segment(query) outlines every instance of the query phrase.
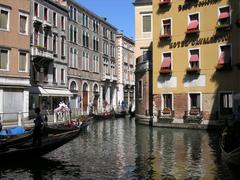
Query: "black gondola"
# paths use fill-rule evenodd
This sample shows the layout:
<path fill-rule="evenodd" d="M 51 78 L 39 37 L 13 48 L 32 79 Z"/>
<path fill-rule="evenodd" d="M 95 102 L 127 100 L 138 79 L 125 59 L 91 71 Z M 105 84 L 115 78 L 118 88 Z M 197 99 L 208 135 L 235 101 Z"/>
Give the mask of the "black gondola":
<path fill-rule="evenodd" d="M 115 118 L 125 118 L 126 115 L 126 111 L 123 111 L 119 112 L 115 112 Z"/>
<path fill-rule="evenodd" d="M 13 146 L 14 145 L 18 145 L 24 143 L 28 140 L 32 138 L 33 134 L 33 130 L 32 129 L 27 131 L 23 134 L 13 135 L 1 135 L 0 138 L 0 148 Z"/>
<path fill-rule="evenodd" d="M 12 160 L 23 159 L 33 157 L 38 157 L 48 153 L 56 149 L 70 141 L 76 137 L 80 132 L 80 128 L 76 128 L 76 129 L 66 132 L 64 132 L 56 134 L 48 134 L 47 136 L 43 136 L 42 139 L 42 145 L 40 146 L 33 146 L 32 140 L 30 140 L 25 143 L 20 145 L 16 145 L 5 150 L 0 151 L 0 159 L 3 160 Z"/>
<path fill-rule="evenodd" d="M 92 117 L 97 120 L 101 120 L 112 119 L 114 118 L 114 113 L 106 112 L 105 113 L 99 114 L 92 114 Z"/>

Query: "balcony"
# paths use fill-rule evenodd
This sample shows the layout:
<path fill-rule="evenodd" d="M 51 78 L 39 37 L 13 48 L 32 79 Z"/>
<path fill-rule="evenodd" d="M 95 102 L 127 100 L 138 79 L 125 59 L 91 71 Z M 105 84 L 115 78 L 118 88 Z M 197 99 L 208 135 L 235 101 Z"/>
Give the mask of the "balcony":
<path fill-rule="evenodd" d="M 151 68 L 151 64 L 152 60 L 151 60 L 152 58 L 150 54 L 145 54 L 141 56 L 139 56 L 136 60 L 136 72 L 146 71 L 150 69 Z"/>
<path fill-rule="evenodd" d="M 111 79 L 111 78 L 110 74 L 104 74 L 103 77 L 103 81 L 110 81 Z"/>
<path fill-rule="evenodd" d="M 117 76 L 116 75 L 112 75 L 111 77 L 112 81 L 117 81 Z"/>
<path fill-rule="evenodd" d="M 41 46 L 35 46 L 31 47 L 31 53 L 33 57 L 40 57 L 48 59 L 53 59 L 53 55 L 52 51 L 50 51 L 45 48 Z"/>
<path fill-rule="evenodd" d="M 49 21 L 44 20 L 43 23 L 44 28 L 47 29 L 49 29 L 53 26 L 52 25 Z"/>
<path fill-rule="evenodd" d="M 33 22 L 36 24 L 42 24 L 43 22 L 39 17 L 35 16 L 33 18 Z"/>

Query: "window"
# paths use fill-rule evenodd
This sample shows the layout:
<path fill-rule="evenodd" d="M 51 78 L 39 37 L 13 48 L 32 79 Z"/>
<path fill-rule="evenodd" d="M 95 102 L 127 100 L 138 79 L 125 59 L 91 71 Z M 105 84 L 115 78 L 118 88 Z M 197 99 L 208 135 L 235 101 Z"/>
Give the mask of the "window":
<path fill-rule="evenodd" d="M 107 37 L 107 28 L 105 27 L 103 27 L 103 35 L 106 39 Z"/>
<path fill-rule="evenodd" d="M 161 69 L 171 69 L 171 65 L 172 55 L 169 51 L 169 53 L 163 53 L 162 56 L 162 60 Z"/>
<path fill-rule="evenodd" d="M 57 82 L 56 78 L 57 70 L 54 66 L 53 69 L 53 83 L 56 83 Z"/>
<path fill-rule="evenodd" d="M 57 36 L 55 33 L 53 36 L 53 54 L 56 55 L 57 53 Z"/>
<path fill-rule="evenodd" d="M 73 26 L 71 24 L 69 28 L 70 28 L 69 31 L 69 35 L 70 33 L 69 37 L 71 42 L 73 42 Z"/>
<path fill-rule="evenodd" d="M 189 93 L 190 101 L 190 110 L 193 109 L 199 109 L 199 111 L 201 106 L 200 97 L 200 93 L 191 93 L 190 95 Z"/>
<path fill-rule="evenodd" d="M 10 13 L 8 9 L 2 8 L 0 5 L 0 30 L 9 30 L 9 13 Z"/>
<path fill-rule="evenodd" d="M 83 68 L 82 66 L 83 70 L 89 71 L 89 54 L 85 52 L 83 52 Z"/>
<path fill-rule="evenodd" d="M 166 110 L 167 107 L 169 109 L 172 110 L 172 94 L 164 94 L 162 95 L 163 101 L 163 110 Z"/>
<path fill-rule="evenodd" d="M 65 38 L 63 35 L 61 38 L 61 56 L 64 57 L 65 55 Z"/>
<path fill-rule="evenodd" d="M 99 39 L 96 37 L 94 37 L 93 40 L 93 49 L 94 51 L 98 51 L 99 47 Z"/>
<path fill-rule="evenodd" d="M 233 97 L 232 92 L 223 92 L 225 93 L 220 93 L 220 113 L 223 114 L 231 114 L 233 111 Z"/>
<path fill-rule="evenodd" d="M 93 20 L 93 31 L 97 33 L 98 33 L 99 29 L 99 22 L 95 20 Z"/>
<path fill-rule="evenodd" d="M 57 27 L 57 13 L 55 12 L 53 12 L 53 26 L 56 27 Z"/>
<path fill-rule="evenodd" d="M 89 17 L 85 14 L 83 12 L 82 19 L 83 24 L 82 25 L 88 28 L 89 26 Z"/>
<path fill-rule="evenodd" d="M 219 8 L 218 14 L 219 14 L 218 20 L 218 24 L 221 25 L 229 25 L 231 20 L 230 9 L 230 7 L 228 6 L 223 7 Z"/>
<path fill-rule="evenodd" d="M 36 3 L 34 3 L 34 15 L 37 17 L 39 17 L 39 5 Z"/>
<path fill-rule="evenodd" d="M 64 72 L 65 74 L 64 69 L 61 69 L 61 83 L 64 84 L 65 83 L 64 76 Z"/>
<path fill-rule="evenodd" d="M 73 48 L 70 48 L 70 57 L 71 67 L 72 67 L 76 68 L 77 66 L 77 50 Z"/>
<path fill-rule="evenodd" d="M 63 16 L 61 16 L 61 28 L 63 32 L 65 29 L 65 17 Z"/>
<path fill-rule="evenodd" d="M 73 42 L 76 43 L 77 43 L 77 27 L 74 26 L 73 35 Z"/>
<path fill-rule="evenodd" d="M 162 35 L 167 36 L 171 36 L 172 32 L 171 34 L 171 19 L 165 19 L 167 20 L 162 20 Z"/>
<path fill-rule="evenodd" d="M 83 31 L 83 46 L 85 47 L 89 47 L 89 36 L 88 32 Z"/>
<path fill-rule="evenodd" d="M 38 45 L 39 43 L 39 31 L 35 26 L 34 31 L 34 45 Z"/>
<path fill-rule="evenodd" d="M 70 7 L 70 13 L 69 11 L 70 19 L 71 19 L 75 21 L 77 21 L 77 9 L 71 6 Z"/>
<path fill-rule="evenodd" d="M 0 70 L 8 70 L 9 66 L 8 68 L 9 64 L 9 50 L 4 49 L 0 49 Z"/>
<path fill-rule="evenodd" d="M 20 15 L 19 24 L 19 32 L 22 34 L 28 34 L 28 16 L 26 15 L 21 13 Z"/>
<path fill-rule="evenodd" d="M 48 8 L 45 7 L 44 10 L 44 20 L 47 21 L 48 21 Z"/>
<path fill-rule="evenodd" d="M 151 32 L 151 15 L 146 15 L 142 16 L 142 28 L 143 32 Z"/>
<path fill-rule="evenodd" d="M 48 35 L 45 31 L 44 36 L 44 48 L 47 49 L 48 49 Z"/>
<path fill-rule="evenodd" d="M 138 98 L 141 99 L 143 98 L 143 82 L 144 81 L 140 80 L 138 82 Z"/>
<path fill-rule="evenodd" d="M 220 46 L 219 57 L 218 64 L 221 65 L 231 65 L 231 46 L 229 45 L 222 45 Z"/>
<path fill-rule="evenodd" d="M 197 49 L 190 49 L 189 52 L 189 67 L 192 68 L 199 68 L 199 51 L 201 50 Z"/>
<path fill-rule="evenodd" d="M 199 14 L 198 13 L 196 14 L 190 14 L 188 18 L 188 24 L 187 31 L 195 31 L 199 30 Z"/>
<path fill-rule="evenodd" d="M 19 52 L 19 71 L 22 72 L 27 72 L 27 53 L 25 52 Z"/>

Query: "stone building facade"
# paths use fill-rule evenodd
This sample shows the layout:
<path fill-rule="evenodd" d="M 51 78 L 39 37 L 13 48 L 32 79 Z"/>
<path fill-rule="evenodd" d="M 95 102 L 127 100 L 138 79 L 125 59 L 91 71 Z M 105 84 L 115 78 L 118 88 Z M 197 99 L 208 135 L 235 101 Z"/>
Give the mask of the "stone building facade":
<path fill-rule="evenodd" d="M 3 121 L 16 120 L 19 116 L 24 118 L 28 118 L 29 104 L 29 93 L 28 89 L 30 85 L 29 67 L 30 65 L 30 54 L 29 50 L 30 42 L 30 30 L 29 26 L 30 22 L 29 0 L 24 0 L 20 1 L 16 0 L 0 0 L 0 64 L 0 119 Z"/>
<path fill-rule="evenodd" d="M 116 76 L 116 60 L 115 37 L 117 29 L 106 21 L 106 19 L 102 18 L 74 1 L 70 0 L 68 2 L 69 11 L 68 38 L 69 43 L 68 52 L 69 61 L 68 62 L 68 86 L 73 95 L 70 99 L 70 106 L 75 114 L 88 114 L 92 110 L 95 112 L 101 112 L 105 110 L 110 110 L 111 107 L 116 107 L 117 103 L 116 88 L 117 77 Z"/>
<path fill-rule="evenodd" d="M 116 37 L 117 51 L 117 65 L 118 89 L 118 103 L 119 107 L 122 107 L 127 108 L 131 106 L 135 105 L 135 73 L 134 75 L 135 70 L 134 49 L 134 41 L 131 39 L 125 36 L 121 33 L 118 33 Z"/>
<path fill-rule="evenodd" d="M 57 108 L 60 102 L 68 103 L 68 99 L 72 94 L 68 89 L 68 81 L 67 77 L 68 71 L 68 60 L 67 53 L 68 45 L 67 41 L 68 29 L 68 10 L 66 2 L 62 0 L 44 0 L 31 0 L 30 9 L 31 19 L 30 17 L 31 31 L 31 78 L 30 99 L 29 97 L 30 105 L 30 112 L 33 112 L 34 108 L 39 107 L 43 110 L 47 110 L 51 114 L 55 108 Z"/>

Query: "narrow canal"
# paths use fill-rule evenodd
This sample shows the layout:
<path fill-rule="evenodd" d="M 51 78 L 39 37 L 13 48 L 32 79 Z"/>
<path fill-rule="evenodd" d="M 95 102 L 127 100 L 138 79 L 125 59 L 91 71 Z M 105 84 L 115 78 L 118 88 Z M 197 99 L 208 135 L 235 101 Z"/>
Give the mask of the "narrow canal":
<path fill-rule="evenodd" d="M 31 179 L 38 180 L 69 180 L 80 179 L 99 180 L 118 179 L 122 180 L 129 179 L 163 179 L 167 180 L 204 179 L 238 179 L 240 176 L 239 170 L 234 167 L 227 166 L 221 158 L 220 150 L 218 144 L 219 135 L 216 133 L 208 133 L 205 131 L 193 130 L 173 129 L 151 128 L 136 124 L 134 120 L 120 119 L 116 120 L 107 120 L 92 123 L 85 132 L 82 132 L 79 137 L 67 144 L 42 158 L 35 160 L 29 160 L 26 156 L 26 161 L 12 164 L 5 162 L 0 162 L 0 179 L 15 179 L 27 180 Z"/>

